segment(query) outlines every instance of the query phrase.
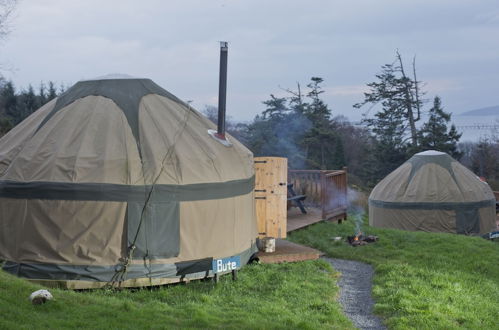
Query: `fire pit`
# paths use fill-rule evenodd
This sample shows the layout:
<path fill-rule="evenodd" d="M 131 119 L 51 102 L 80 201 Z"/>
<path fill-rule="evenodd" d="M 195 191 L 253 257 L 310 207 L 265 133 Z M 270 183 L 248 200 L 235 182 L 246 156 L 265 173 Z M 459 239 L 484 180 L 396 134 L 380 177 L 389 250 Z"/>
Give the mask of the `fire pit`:
<path fill-rule="evenodd" d="M 375 242 L 378 240 L 378 236 L 370 235 L 364 235 L 360 232 L 359 234 L 347 237 L 347 240 L 349 244 L 355 247 L 357 246 L 366 245 L 369 243 Z"/>

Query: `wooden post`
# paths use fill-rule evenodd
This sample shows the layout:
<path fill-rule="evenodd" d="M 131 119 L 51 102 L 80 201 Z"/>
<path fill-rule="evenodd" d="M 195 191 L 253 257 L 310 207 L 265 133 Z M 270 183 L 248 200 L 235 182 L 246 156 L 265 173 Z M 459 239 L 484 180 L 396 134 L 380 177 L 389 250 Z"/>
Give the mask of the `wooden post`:
<path fill-rule="evenodd" d="M 232 280 L 235 281 L 237 280 L 238 272 L 238 270 L 236 269 L 234 270 L 232 270 Z"/>
<path fill-rule="evenodd" d="M 348 174 L 347 169 L 349 169 L 345 166 L 343 167 L 344 175 L 344 182 L 345 192 L 344 192 L 346 197 L 345 198 L 346 204 L 345 208 L 344 219 L 342 220 L 347 220 L 348 202 Z"/>
<path fill-rule="evenodd" d="M 326 220 L 327 215 L 326 214 L 326 205 L 327 197 L 326 188 L 327 190 L 326 183 L 326 176 L 324 171 L 320 171 L 320 190 L 321 201 L 322 215 L 322 219 L 325 220 Z"/>

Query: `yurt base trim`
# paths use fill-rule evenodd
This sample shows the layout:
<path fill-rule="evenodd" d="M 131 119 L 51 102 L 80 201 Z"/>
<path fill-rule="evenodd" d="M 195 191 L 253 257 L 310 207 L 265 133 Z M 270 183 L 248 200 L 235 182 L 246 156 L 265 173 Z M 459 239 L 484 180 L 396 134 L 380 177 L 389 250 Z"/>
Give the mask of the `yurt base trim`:
<path fill-rule="evenodd" d="M 201 280 L 201 279 L 213 277 L 213 274 L 208 276 L 204 273 L 192 274 L 183 278 L 180 277 L 176 278 L 145 278 L 147 277 L 126 280 L 121 282 L 115 282 L 114 284 L 107 282 L 86 281 L 78 280 L 46 280 L 26 279 L 30 282 L 42 285 L 46 287 L 76 290 L 93 289 L 97 289 L 102 288 L 108 285 L 112 285 L 113 287 L 128 288 L 145 287 L 165 285 L 194 280 Z"/>
<path fill-rule="evenodd" d="M 51 287 L 59 287 L 75 289 L 96 288 L 102 287 L 108 284 L 116 273 L 121 269 L 122 265 L 102 266 L 42 264 L 32 264 L 16 263 L 7 261 L 4 265 L 3 269 L 7 272 L 25 279 Z M 213 276 L 212 263 L 215 258 L 207 258 L 196 260 L 179 262 L 172 264 L 166 264 L 150 263 L 146 262 L 139 264 L 134 263 L 130 265 L 126 274 L 126 279 L 120 283 L 114 283 L 115 286 L 119 285 L 122 287 L 151 286 L 172 283 L 181 282 L 186 280 L 199 279 Z M 247 264 L 250 258 L 257 250 L 256 246 L 254 243 L 250 248 L 239 254 L 224 258 L 239 258 L 240 262 L 238 269 L 243 265 Z M 219 273 L 222 274 L 227 273 L 227 271 Z"/>

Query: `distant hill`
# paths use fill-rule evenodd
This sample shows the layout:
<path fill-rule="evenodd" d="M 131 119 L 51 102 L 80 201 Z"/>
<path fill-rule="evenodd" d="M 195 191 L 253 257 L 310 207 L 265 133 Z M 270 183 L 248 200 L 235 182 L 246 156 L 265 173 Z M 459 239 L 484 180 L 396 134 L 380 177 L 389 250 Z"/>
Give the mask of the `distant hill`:
<path fill-rule="evenodd" d="M 498 115 L 499 117 L 499 104 L 498 106 L 494 106 L 482 108 L 465 112 L 460 114 L 460 115 L 465 116 L 489 116 Z"/>

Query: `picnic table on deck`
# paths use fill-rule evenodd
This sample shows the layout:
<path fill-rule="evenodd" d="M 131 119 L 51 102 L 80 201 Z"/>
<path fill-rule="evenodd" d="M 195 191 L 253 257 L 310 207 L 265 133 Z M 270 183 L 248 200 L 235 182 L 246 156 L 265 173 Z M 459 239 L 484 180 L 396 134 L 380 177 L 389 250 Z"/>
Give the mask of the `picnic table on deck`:
<path fill-rule="evenodd" d="M 289 202 L 294 203 L 298 206 L 303 214 L 306 214 L 307 212 L 302 202 L 306 199 L 306 195 L 297 195 L 294 190 L 293 187 L 294 186 L 291 182 L 290 184 L 287 184 L 287 188 L 288 192 L 287 199 Z"/>

